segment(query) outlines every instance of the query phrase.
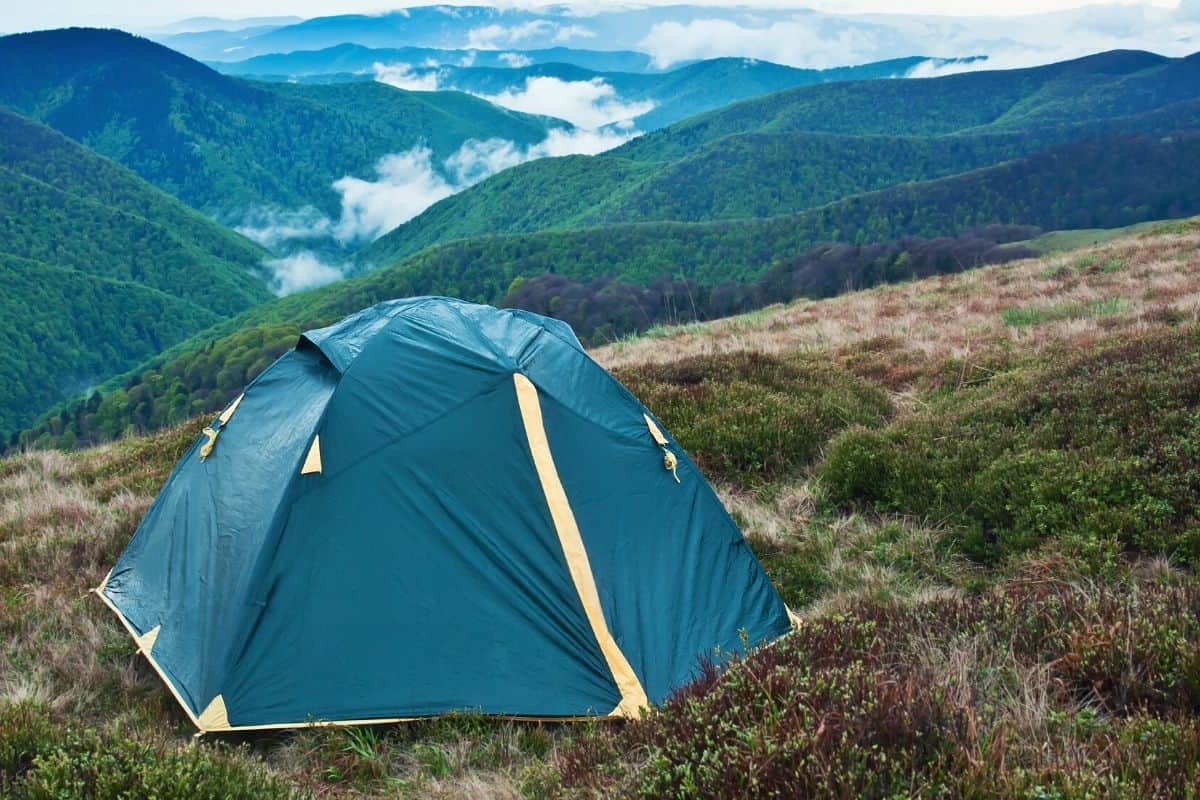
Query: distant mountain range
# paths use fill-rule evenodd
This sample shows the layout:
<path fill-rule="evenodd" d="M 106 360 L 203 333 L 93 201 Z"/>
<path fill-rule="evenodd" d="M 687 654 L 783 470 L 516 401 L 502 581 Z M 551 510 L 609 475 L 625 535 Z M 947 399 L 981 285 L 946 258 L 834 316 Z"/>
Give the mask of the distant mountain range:
<path fill-rule="evenodd" d="M 352 14 L 318 17 L 288 24 L 262 24 L 239 30 L 227 23 L 217 23 L 222 30 L 196 31 L 174 35 L 153 34 L 165 44 L 201 60 L 232 61 L 270 54 L 317 50 L 349 43 L 375 48 L 419 47 L 446 50 L 517 52 L 558 47 L 635 51 L 649 55 L 658 69 L 719 56 L 753 57 L 793 66 L 820 68 L 885 60 L 923 52 L 942 57 L 987 53 L 1005 65 L 1026 65 L 1114 48 L 1138 46 L 1178 55 L 1200 49 L 1200 18 L 1187 1 L 1174 9 L 1095 4 L 1079 8 L 1015 16 L 955 16 L 949 7 L 939 15 L 840 13 L 803 8 L 696 5 L 580 7 L 557 6 L 531 7 L 441 6 L 412 7 L 379 14 Z"/>
<path fill-rule="evenodd" d="M 407 64 L 420 69 L 442 66 L 453 67 L 504 68 L 549 64 L 565 64 L 599 72 L 642 73 L 663 71 L 655 67 L 649 55 L 634 51 L 594 50 L 560 47 L 512 51 L 469 49 L 441 49 L 425 47 L 376 48 L 350 43 L 343 43 L 328 48 L 274 53 L 238 60 L 209 60 L 209 65 L 225 74 L 281 80 L 303 79 L 317 76 L 358 74 L 372 75 L 376 64 Z"/>
<path fill-rule="evenodd" d="M 367 266 L 388 264 L 428 246 L 473 236 L 656 221 L 698 222 L 791 214 L 850 196 L 906 182 L 932 179 L 983 167 L 1069 141 L 1107 133 L 1167 132 L 1200 125 L 1200 55 L 1175 60 L 1141 52 L 1115 52 L 1026 70 L 983 72 L 915 81 L 876 80 L 805 87 L 773 94 L 689 119 L 592 158 L 561 159 L 518 166 L 443 201 L 361 251 L 358 259 Z"/>
<path fill-rule="evenodd" d="M 630 118 L 637 131 L 654 130 L 695 115 L 743 100 L 798 86 L 854 80 L 907 77 L 917 67 L 939 68 L 976 61 L 983 58 L 937 59 L 915 56 L 855 66 L 818 70 L 793 68 L 755 59 L 723 58 L 698 61 L 666 72 L 646 72 L 643 65 L 595 67 L 588 64 L 632 62 L 647 58 L 635 53 L 602 54 L 564 49 L 515 53 L 477 51 L 377 50 L 355 46 L 341 46 L 327 50 L 258 57 L 247 61 L 212 65 L 225 73 L 276 81 L 327 82 L 386 79 L 388 73 L 403 75 L 402 88 L 434 88 L 467 92 L 485 98 L 502 98 L 527 91 L 532 80 L 547 78 L 567 83 L 600 82 L 611 88 L 623 104 L 648 104 L 651 108 Z"/>
<path fill-rule="evenodd" d="M 331 184 L 347 175 L 371 176 L 376 162 L 384 155 L 424 144 L 437 157 L 447 157 L 469 139 L 502 138 L 525 146 L 543 140 L 550 129 L 570 127 L 565 123 L 506 110 L 460 93 L 413 94 L 375 83 L 309 87 L 249 82 L 229 77 L 151 41 L 117 31 L 70 29 L 0 37 L 0 103 L 37 119 L 130 168 L 155 185 L 208 214 L 226 221 L 240 220 L 246 212 L 262 206 L 297 208 L 310 206 L 332 215 L 340 209 L 340 199 Z"/>

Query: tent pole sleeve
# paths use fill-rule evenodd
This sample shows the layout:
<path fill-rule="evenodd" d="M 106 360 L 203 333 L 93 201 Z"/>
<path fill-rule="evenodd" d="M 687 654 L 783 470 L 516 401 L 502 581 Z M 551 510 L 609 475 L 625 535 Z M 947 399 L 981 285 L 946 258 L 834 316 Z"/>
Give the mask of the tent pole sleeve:
<path fill-rule="evenodd" d="M 521 416 L 535 466 L 570 573 L 587 618 L 622 697 L 620 704 L 611 713 L 615 716 L 636 717 L 641 709 L 649 707 L 648 700 L 640 681 L 617 644 L 604 617 L 594 577 L 583 541 L 551 453 L 544 425 L 537 390 L 527 377 L 515 372 L 513 376 Z"/>

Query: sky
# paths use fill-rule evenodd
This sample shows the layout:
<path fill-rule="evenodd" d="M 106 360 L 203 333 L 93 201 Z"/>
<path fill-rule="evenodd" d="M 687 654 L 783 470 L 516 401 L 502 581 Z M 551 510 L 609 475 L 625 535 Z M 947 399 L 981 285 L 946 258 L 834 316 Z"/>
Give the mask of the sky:
<path fill-rule="evenodd" d="M 379 0 L 183 0 L 151 2 L 144 0 L 43 0 L 28 3 L 21 0 L 0 0 L 0 31 L 10 32 L 77 25 L 119 27 L 130 29 L 148 28 L 195 16 L 213 16 L 231 18 L 282 15 L 308 17 L 347 13 L 371 13 L 407 5 L 433 5 L 437 0 L 403 3 L 390 3 Z M 956 0 L 953 4 L 938 0 L 820 0 L 802 3 L 790 3 L 774 0 L 690 0 L 695 5 L 749 5 L 779 8 L 814 8 L 832 13 L 882 13 L 1009 16 L 1082 7 L 1089 4 L 1078 0 Z M 1180 0 L 1108 0 L 1108 3 L 1174 8 Z M 476 0 L 478 5 L 535 6 L 549 3 L 506 0 L 491 3 Z M 602 0 L 587 0 L 575 4 L 582 10 L 613 5 Z M 689 0 L 641 0 L 637 5 L 666 5 Z M 464 4 L 467 0 L 450 0 L 450 4 Z"/>

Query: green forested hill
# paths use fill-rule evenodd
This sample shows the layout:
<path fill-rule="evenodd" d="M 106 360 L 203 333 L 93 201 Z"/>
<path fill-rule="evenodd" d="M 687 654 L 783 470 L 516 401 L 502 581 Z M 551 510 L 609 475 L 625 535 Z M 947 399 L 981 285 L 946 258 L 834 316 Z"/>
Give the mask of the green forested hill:
<path fill-rule="evenodd" d="M 1166 132 L 1200 126 L 1200 57 L 1172 60 L 1145 53 L 1107 53 L 1073 62 L 1025 70 L 971 73 L 936 79 L 863 81 L 801 88 L 742 103 L 674 125 L 591 159 L 522 165 L 445 200 L 378 240 L 359 256 L 365 264 L 383 265 L 436 243 L 487 234 L 528 232 L 646 221 L 706 221 L 795 213 L 846 197 L 909 181 L 923 181 L 998 163 L 1070 141 L 1118 132 Z M 519 208 L 518 213 L 496 212 L 497 208 Z"/>
<path fill-rule="evenodd" d="M 37 123 L 0 109 L 0 272 L 3 284 L 0 311 L 0 432 L 26 424 L 51 404 L 122 371 L 203 328 L 271 297 L 258 273 L 265 252 L 242 237 L 220 227 L 138 178 L 135 174 Z"/>
<path fill-rule="evenodd" d="M 230 218 L 265 203 L 294 208 L 311 205 L 333 214 L 339 201 L 330 184 L 347 173 L 369 177 L 379 157 L 424 143 L 444 157 L 469 138 L 502 137 L 525 145 L 543 139 L 549 120 L 507 111 L 472 97 L 451 93 L 405 93 L 379 84 L 357 83 L 333 87 L 257 84 L 229 77 L 152 42 L 117 31 L 69 29 L 0 37 L 0 103 L 41 121 L 130 168 L 155 185 L 209 214 Z"/>
<path fill-rule="evenodd" d="M 704 144 L 738 133 L 806 131 L 860 135 L 940 135 L 969 130 L 1003 132 L 1136 114 L 1197 97 L 1200 92 L 1200 54 L 1176 60 L 1140 51 L 1115 51 L 1028 69 L 972 72 L 938 78 L 900 81 L 858 81 L 799 88 L 750 100 L 698 116 L 629 143 L 615 153 L 637 160 L 668 161 L 687 155 Z"/>
<path fill-rule="evenodd" d="M 580 281 L 606 276 L 645 285 L 663 276 L 690 278 L 704 284 L 746 284 L 764 275 L 773 264 L 791 259 L 818 242 L 885 242 L 908 236 L 939 237 L 997 223 L 1032 225 L 1047 229 L 1102 228 L 1200 213 L 1193 165 L 1200 162 L 1200 131 L 1169 136 L 1123 135 L 1072 143 L 1017 160 L 932 181 L 906 184 L 846 199 L 799 214 L 760 219 L 693 223 L 649 223 L 471 239 L 432 247 L 362 277 L 262 304 L 205 332 L 142 367 L 88 409 L 77 403 L 59 418 L 24 433 L 19 441 L 101 440 L 120 433 L 132 424 L 153 428 L 223 404 L 274 357 L 290 347 L 301 330 L 329 322 L 384 299 L 423 294 L 445 294 L 483 302 L 498 302 L 527 279 L 552 274 Z M 900 251 L 893 248 L 884 272 L 844 273 L 848 285 L 907 277 Z M 828 276 L 811 272 L 823 263 L 817 258 L 793 293 L 828 295 Z M 920 270 L 958 271 L 963 265 L 953 257 Z"/>

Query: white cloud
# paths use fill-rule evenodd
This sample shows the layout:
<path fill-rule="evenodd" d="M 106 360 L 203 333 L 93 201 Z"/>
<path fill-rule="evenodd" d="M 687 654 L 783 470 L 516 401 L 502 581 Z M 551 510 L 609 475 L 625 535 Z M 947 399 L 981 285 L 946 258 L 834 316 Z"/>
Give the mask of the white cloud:
<path fill-rule="evenodd" d="M 531 149 L 529 158 L 553 157 L 577 154 L 594 155 L 614 148 L 634 138 L 639 133 L 631 126 L 626 126 L 621 132 L 611 129 L 597 131 L 578 129 L 571 130 L 561 129 L 552 129 L 546 139 Z"/>
<path fill-rule="evenodd" d="M 512 141 L 499 138 L 492 138 L 485 140 L 468 140 L 444 162 L 447 173 L 451 176 L 456 187 L 465 188 L 503 170 L 529 160 L 528 153 Z"/>
<path fill-rule="evenodd" d="M 564 81 L 556 77 L 542 76 L 527 77 L 524 88 L 507 90 L 495 95 L 480 95 L 491 102 L 514 110 L 560 118 L 587 129 L 597 129 L 610 124 L 631 120 L 654 109 L 654 103 L 650 101 L 624 102 L 612 86 L 599 77 L 586 81 Z"/>
<path fill-rule="evenodd" d="M 276 294 L 282 296 L 334 282 L 341 279 L 344 275 L 342 268 L 323 262 L 320 257 L 309 251 L 305 250 L 280 258 L 264 260 L 264 264 L 272 273 L 272 288 Z"/>
<path fill-rule="evenodd" d="M 467 47 L 472 49 L 493 50 L 516 46 L 526 42 L 548 39 L 562 44 L 577 38 L 591 38 L 595 36 L 594 32 L 580 25 L 574 24 L 560 25 L 544 19 L 535 19 L 517 25 L 507 26 L 496 24 L 490 24 L 471 29 L 467 34 Z"/>
<path fill-rule="evenodd" d="M 426 147 L 417 147 L 408 151 L 384 156 L 376 163 L 377 180 L 372 181 L 346 176 L 334 182 L 333 188 L 341 194 L 342 215 L 332 233 L 343 244 L 376 238 L 420 213 L 434 203 L 458 190 L 434 169 L 431 151 Z"/>
<path fill-rule="evenodd" d="M 380 62 L 375 62 L 373 66 L 376 81 L 409 91 L 437 91 L 439 87 L 439 74 L 436 70 L 423 72 L 418 72 L 408 63 L 385 64 Z"/>
<path fill-rule="evenodd" d="M 820 17 L 806 15 L 764 25 L 744 26 L 732 20 L 716 18 L 691 20 L 685 23 L 671 21 L 655 24 L 638 45 L 653 57 L 657 66 L 665 68 L 682 61 L 731 56 L 746 56 L 800 67 L 819 68 L 859 63 L 875 59 L 880 42 L 871 26 L 843 25 L 832 27 L 823 24 Z"/>
<path fill-rule="evenodd" d="M 321 239 L 330 236 L 333 223 L 328 217 L 315 208 L 307 206 L 298 210 L 292 211 L 266 207 L 256 209 L 246 214 L 240 224 L 233 226 L 236 231 L 270 250 L 274 250 L 290 242 Z"/>
<path fill-rule="evenodd" d="M 1200 50 L 1200 0 L 1186 0 L 1177 8 L 1161 8 L 1148 4 L 1097 5 L 1026 16 L 945 16 L 887 13 L 853 15 L 798 10 L 789 16 L 730 15 L 719 9 L 698 12 L 695 18 L 654 23 L 637 46 L 654 57 L 657 66 L 666 67 L 686 60 L 727 56 L 752 57 L 801 67 L 826 68 L 912 55 L 953 56 L 989 55 L 988 64 L 948 65 L 940 72 L 1025 67 L 1112 49 L 1144 49 L 1176 57 Z"/>
<path fill-rule="evenodd" d="M 506 139 L 468 140 L 438 166 L 429 148 L 423 146 L 383 157 L 376 165 L 376 181 L 346 176 L 332 184 L 341 195 L 342 213 L 331 234 L 344 245 L 373 240 L 413 218 L 435 203 L 503 170 L 534 159 L 575 154 L 595 154 L 615 147 L 632 138 L 636 131 L 552 129 L 545 140 L 526 148 Z"/>
<path fill-rule="evenodd" d="M 531 58 L 521 53 L 511 52 L 507 52 L 499 54 L 498 59 L 511 68 L 521 68 L 529 66 L 534 62 Z"/>

